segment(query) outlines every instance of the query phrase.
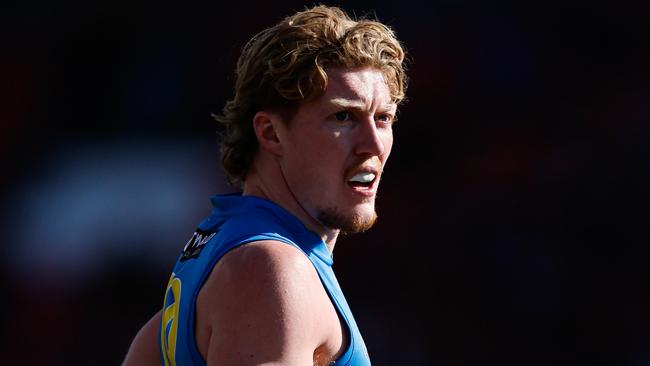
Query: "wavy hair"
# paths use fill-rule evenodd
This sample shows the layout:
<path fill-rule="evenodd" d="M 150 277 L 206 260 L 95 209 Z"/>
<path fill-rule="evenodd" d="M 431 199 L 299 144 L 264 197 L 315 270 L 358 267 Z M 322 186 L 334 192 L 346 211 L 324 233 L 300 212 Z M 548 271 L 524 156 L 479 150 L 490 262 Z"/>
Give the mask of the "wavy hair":
<path fill-rule="evenodd" d="M 328 77 L 325 69 L 329 67 L 342 67 L 346 68 L 369 67 L 376 68 L 384 73 L 393 101 L 398 104 L 404 100 L 406 85 L 403 48 L 389 27 L 375 20 L 352 20 L 342 9 L 320 5 L 297 13 L 284 19 L 279 23 L 258 33 L 244 47 L 236 65 L 235 98 L 226 102 L 222 114 L 213 116 L 223 127 L 221 139 L 221 158 L 223 167 L 228 174 L 231 182 L 243 182 L 259 146 L 252 125 L 253 116 L 260 110 L 270 110 L 280 113 L 287 122 L 291 119 L 298 105 L 318 97 L 324 93 L 328 83 Z"/>

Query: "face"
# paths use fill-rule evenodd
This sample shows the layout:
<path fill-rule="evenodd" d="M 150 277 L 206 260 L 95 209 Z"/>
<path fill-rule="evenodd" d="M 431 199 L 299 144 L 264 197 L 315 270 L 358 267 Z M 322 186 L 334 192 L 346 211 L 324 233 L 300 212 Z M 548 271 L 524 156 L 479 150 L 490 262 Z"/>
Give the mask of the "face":
<path fill-rule="evenodd" d="M 297 201 L 309 215 L 328 228 L 341 230 L 345 232 L 359 232 L 368 229 L 376 221 L 375 199 L 381 175 L 393 143 L 392 125 L 396 110 L 382 72 L 372 68 L 355 69 L 327 69 L 328 85 L 324 95 L 315 100 L 302 104 L 284 132 L 281 168 L 287 184 Z"/>

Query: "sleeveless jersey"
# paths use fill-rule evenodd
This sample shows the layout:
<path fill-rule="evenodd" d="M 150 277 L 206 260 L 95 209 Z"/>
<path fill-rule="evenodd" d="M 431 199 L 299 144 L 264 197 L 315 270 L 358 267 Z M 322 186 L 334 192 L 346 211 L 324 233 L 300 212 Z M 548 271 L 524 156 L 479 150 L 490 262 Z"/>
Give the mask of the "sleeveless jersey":
<path fill-rule="evenodd" d="M 315 268 L 325 289 L 347 329 L 349 342 L 344 352 L 333 365 L 340 366 L 360 366 L 371 365 L 366 348 L 356 323 L 332 269 L 333 259 L 325 244 L 319 236 L 309 230 L 294 216 L 286 210 L 270 201 L 258 197 L 235 195 L 219 195 L 212 197 L 214 209 L 211 215 L 200 223 L 198 228 L 186 245 L 175 265 L 166 290 L 159 339 L 164 366 L 206 365 L 197 348 L 195 340 L 195 307 L 198 294 L 214 266 L 225 253 L 245 243 L 262 240 L 276 240 L 299 248 L 308 258 Z"/>

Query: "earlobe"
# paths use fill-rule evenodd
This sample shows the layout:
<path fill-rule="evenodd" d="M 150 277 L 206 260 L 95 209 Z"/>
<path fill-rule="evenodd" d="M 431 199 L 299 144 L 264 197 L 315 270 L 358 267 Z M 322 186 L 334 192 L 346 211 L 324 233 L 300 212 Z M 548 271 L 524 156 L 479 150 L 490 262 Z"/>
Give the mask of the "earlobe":
<path fill-rule="evenodd" d="M 253 118 L 253 125 L 256 136 L 261 149 L 265 150 L 275 155 L 282 155 L 282 144 L 281 131 L 278 130 L 281 122 L 279 116 L 265 111 L 258 111 Z"/>

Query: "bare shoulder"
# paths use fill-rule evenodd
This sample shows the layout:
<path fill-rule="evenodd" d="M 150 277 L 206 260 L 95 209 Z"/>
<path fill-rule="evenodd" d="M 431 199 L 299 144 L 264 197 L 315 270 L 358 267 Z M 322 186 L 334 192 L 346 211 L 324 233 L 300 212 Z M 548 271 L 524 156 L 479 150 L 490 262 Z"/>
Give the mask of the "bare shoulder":
<path fill-rule="evenodd" d="M 217 361 L 227 364 L 240 364 L 264 362 L 280 362 L 292 364 L 311 364 L 315 350 L 332 339 L 332 329 L 337 330 L 338 318 L 313 266 L 304 253 L 294 246 L 276 241 L 259 241 L 244 245 L 229 252 L 218 262 L 201 291 L 197 300 L 197 341 L 199 348 L 209 361 Z"/>
<path fill-rule="evenodd" d="M 233 271 L 240 275 L 247 273 L 251 275 L 266 275 L 277 276 L 280 280 L 284 275 L 299 274 L 312 274 L 317 275 L 313 266 L 305 254 L 299 249 L 286 243 L 268 240 L 269 241 L 258 241 L 246 244 L 234 249 L 225 255 L 219 262 L 215 268 L 215 272 L 222 274 L 231 274 Z"/>
<path fill-rule="evenodd" d="M 314 300 L 314 296 L 320 294 L 323 290 L 317 272 L 307 257 L 297 248 L 285 243 L 274 241 L 257 241 L 239 247 L 229 252 L 218 262 L 201 291 L 200 299 L 221 304 L 225 301 L 236 301 L 240 304 L 253 307 L 263 307 L 268 310 L 277 307 L 282 307 L 284 311 L 291 310 L 294 306 L 298 307 Z M 251 303 L 243 300 L 256 300 Z M 295 315 L 300 315 L 297 311 Z"/>

